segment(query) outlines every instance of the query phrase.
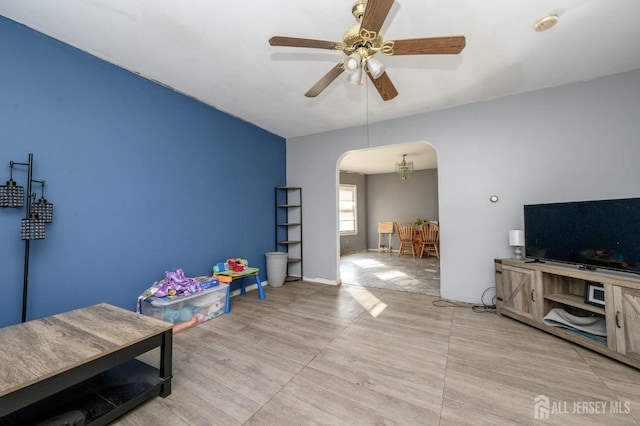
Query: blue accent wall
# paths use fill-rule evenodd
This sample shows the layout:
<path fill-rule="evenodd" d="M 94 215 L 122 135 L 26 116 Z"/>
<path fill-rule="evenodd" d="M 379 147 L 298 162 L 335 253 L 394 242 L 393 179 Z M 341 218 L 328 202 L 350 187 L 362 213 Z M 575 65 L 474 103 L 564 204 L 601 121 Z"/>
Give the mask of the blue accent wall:
<path fill-rule="evenodd" d="M 187 276 L 209 275 L 213 264 L 231 257 L 242 257 L 261 269 L 261 279 L 265 279 L 265 252 L 274 250 L 274 186 L 286 184 L 286 148 L 284 139 L 0 16 L 0 183 L 9 179 L 9 161 L 27 162 L 29 152 L 34 153 L 34 179 L 46 181 L 45 198 L 54 204 L 54 222 L 47 225 L 46 239 L 31 241 L 27 320 L 103 302 L 134 310 L 137 296 L 166 272 L 182 268 Z M 0 327 L 18 323 L 21 317 L 25 243 L 20 239 L 20 222 L 26 210 L 4 208 L 0 210 Z M 27 188 L 27 167 L 14 165 L 13 179 Z M 34 190 L 40 198 L 40 184 L 34 184 Z"/>

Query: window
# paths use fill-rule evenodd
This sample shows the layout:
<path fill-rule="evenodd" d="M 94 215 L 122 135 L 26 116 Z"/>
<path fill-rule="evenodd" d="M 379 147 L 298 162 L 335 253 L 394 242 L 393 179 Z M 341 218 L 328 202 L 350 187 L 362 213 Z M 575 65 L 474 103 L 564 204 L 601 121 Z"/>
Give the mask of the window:
<path fill-rule="evenodd" d="M 357 226 L 357 211 L 356 207 L 357 193 L 357 186 L 353 185 L 339 185 L 339 229 L 341 235 L 356 235 L 358 231 Z"/>

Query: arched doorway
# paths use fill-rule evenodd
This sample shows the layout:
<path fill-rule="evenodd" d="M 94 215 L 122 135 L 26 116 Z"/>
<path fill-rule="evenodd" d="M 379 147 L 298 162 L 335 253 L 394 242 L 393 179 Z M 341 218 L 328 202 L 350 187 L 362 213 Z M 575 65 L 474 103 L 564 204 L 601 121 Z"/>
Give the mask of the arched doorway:
<path fill-rule="evenodd" d="M 336 163 L 339 171 L 338 192 L 344 199 L 338 202 L 338 217 L 344 219 L 338 221 L 337 237 L 340 242 L 338 257 L 338 278 L 340 283 L 415 292 L 440 296 L 440 260 L 433 257 L 416 258 L 396 254 L 399 244 L 395 229 L 391 241 L 392 253 L 378 251 L 378 222 L 414 222 L 419 219 L 439 221 L 437 167 L 437 155 L 432 145 L 426 142 L 414 142 L 346 152 Z M 402 161 L 404 153 L 407 161 L 413 162 L 413 173 L 404 181 L 396 171 L 396 164 Z M 350 201 L 355 203 L 355 212 L 349 212 L 349 196 L 358 197 Z M 349 214 L 355 214 L 356 230 L 353 229 Z M 384 236 L 382 244 L 388 245 L 388 236 Z"/>

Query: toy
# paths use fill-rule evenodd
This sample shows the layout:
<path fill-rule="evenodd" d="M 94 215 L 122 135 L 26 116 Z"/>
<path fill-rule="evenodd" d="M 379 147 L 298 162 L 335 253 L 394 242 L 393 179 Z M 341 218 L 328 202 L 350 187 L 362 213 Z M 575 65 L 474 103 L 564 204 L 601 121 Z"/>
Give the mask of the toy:
<path fill-rule="evenodd" d="M 163 281 L 159 282 L 157 287 L 152 295 L 160 297 L 179 295 L 192 294 L 202 291 L 202 289 L 198 281 L 192 278 L 186 278 L 181 268 L 176 270 L 176 272 L 172 272 L 166 271 L 165 274 L 166 277 Z"/>
<path fill-rule="evenodd" d="M 190 327 L 196 323 L 196 319 L 194 316 L 190 321 L 182 323 L 173 327 L 173 332 L 176 333 L 180 331 Z"/>
<path fill-rule="evenodd" d="M 184 307 L 179 311 L 178 320 L 181 322 L 185 322 L 189 321 L 192 317 L 193 316 L 191 307 Z"/>
<path fill-rule="evenodd" d="M 164 314 L 164 320 L 173 324 L 177 324 L 190 321 L 193 315 L 192 307 L 186 306 L 179 309 L 167 309 Z"/>
<path fill-rule="evenodd" d="M 141 296 L 139 296 L 136 306 L 136 312 L 141 313 L 140 304 L 145 299 L 154 296 L 160 298 L 171 296 L 180 296 L 198 293 L 202 291 L 203 287 L 197 279 L 185 277 L 184 273 L 182 269 L 177 269 L 176 272 L 165 271 L 165 277 L 163 280 L 154 282 L 152 286 L 145 290 Z M 218 284 L 216 282 L 210 281 L 206 284 L 207 288 Z"/>
<path fill-rule="evenodd" d="M 228 259 L 227 262 L 229 264 L 229 268 L 234 272 L 241 272 L 247 269 L 248 265 L 248 263 L 245 259 L 239 258 L 236 258 L 232 259 Z"/>
<path fill-rule="evenodd" d="M 174 324 L 178 322 L 179 312 L 178 310 L 172 310 L 168 309 L 164 312 L 164 316 L 163 320 L 171 323 Z"/>
<path fill-rule="evenodd" d="M 227 259 L 227 261 L 223 263 L 218 263 L 213 266 L 213 271 L 214 275 L 218 273 L 230 270 L 233 272 L 242 272 L 248 268 L 248 261 L 245 259 L 239 258 L 233 258 Z"/>
<path fill-rule="evenodd" d="M 228 263 L 226 263 L 220 262 L 222 263 L 217 263 L 213 268 L 213 272 L 216 273 L 222 272 L 230 269 Z"/>

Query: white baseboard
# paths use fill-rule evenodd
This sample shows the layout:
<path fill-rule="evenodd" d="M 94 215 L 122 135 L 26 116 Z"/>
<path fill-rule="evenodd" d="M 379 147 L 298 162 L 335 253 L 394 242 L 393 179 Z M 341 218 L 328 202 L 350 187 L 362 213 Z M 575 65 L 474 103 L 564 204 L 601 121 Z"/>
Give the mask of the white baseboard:
<path fill-rule="evenodd" d="M 330 280 L 322 278 L 313 278 L 303 277 L 303 280 L 309 282 L 324 284 L 329 285 L 334 285 L 334 286 L 338 285 L 338 282 L 334 280 Z"/>
<path fill-rule="evenodd" d="M 303 277 L 303 281 L 335 286 L 340 285 L 335 281 L 320 278 L 312 279 Z M 254 283 L 245 287 L 245 292 L 253 291 L 257 291 L 257 284 Z M 233 297 L 241 294 L 241 289 L 236 289 L 231 292 L 230 296 Z M 268 286 L 268 281 L 261 281 L 262 286 L 264 287 Z M 284 284 L 286 285 L 286 281 Z"/>
<path fill-rule="evenodd" d="M 245 291 L 247 292 L 257 290 L 257 284 L 254 283 L 245 287 Z M 233 297 L 241 294 L 241 288 L 231 291 L 230 296 Z M 267 286 L 268 285 L 268 281 L 263 281 L 265 282 L 261 282 L 263 287 Z"/>

